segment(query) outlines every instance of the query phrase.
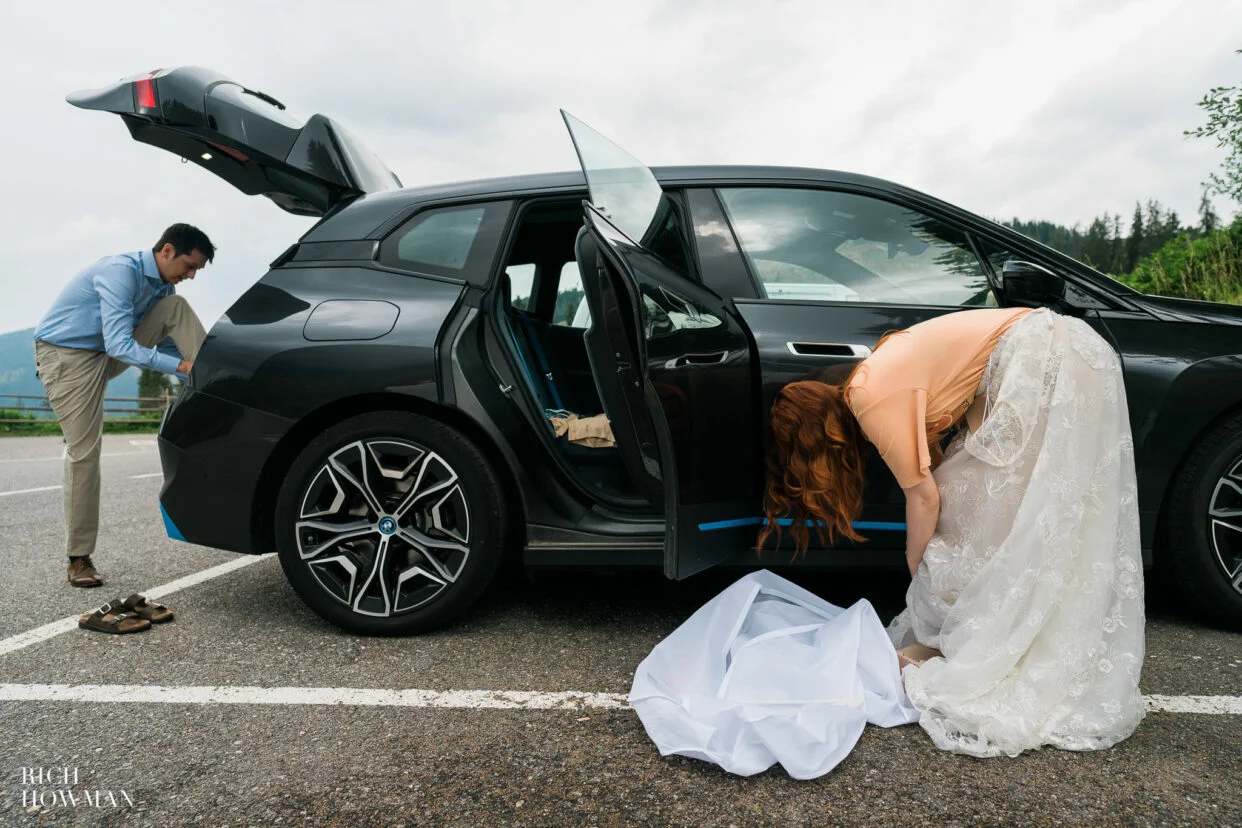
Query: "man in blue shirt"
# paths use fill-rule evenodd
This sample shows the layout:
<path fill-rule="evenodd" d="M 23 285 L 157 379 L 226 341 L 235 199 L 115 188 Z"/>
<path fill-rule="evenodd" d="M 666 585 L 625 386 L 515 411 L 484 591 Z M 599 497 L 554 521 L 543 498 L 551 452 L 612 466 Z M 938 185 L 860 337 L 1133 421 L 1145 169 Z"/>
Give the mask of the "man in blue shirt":
<path fill-rule="evenodd" d="M 214 258 L 214 246 L 202 231 L 186 223 L 169 226 L 152 250 L 104 257 L 72 278 L 35 329 L 35 367 L 63 432 L 66 445 L 64 500 L 69 583 L 80 588 L 103 584 L 90 559 L 98 534 L 103 401 L 107 382 L 133 365 L 187 377 L 205 336 L 204 327 L 186 301 L 175 293 L 175 285 L 193 276 Z"/>

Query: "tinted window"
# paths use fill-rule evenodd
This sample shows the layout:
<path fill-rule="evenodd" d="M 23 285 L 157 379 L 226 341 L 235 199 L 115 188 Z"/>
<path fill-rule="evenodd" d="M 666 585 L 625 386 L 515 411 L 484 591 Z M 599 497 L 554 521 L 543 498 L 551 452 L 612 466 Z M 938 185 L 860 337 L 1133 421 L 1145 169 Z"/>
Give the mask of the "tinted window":
<path fill-rule="evenodd" d="M 383 242 L 380 251 L 380 261 L 389 266 L 424 273 L 447 276 L 484 283 L 511 205 L 508 201 L 431 209 L 416 214 Z"/>
<path fill-rule="evenodd" d="M 590 316 L 587 304 L 584 300 L 584 293 L 578 264 L 574 259 L 564 263 L 560 272 L 552 324 L 586 329 L 590 324 Z"/>
<path fill-rule="evenodd" d="M 1010 260 L 1022 260 L 1022 257 L 1003 248 L 986 239 L 978 239 L 982 254 L 986 257 L 993 272 L 998 279 L 1002 276 L 1005 263 Z"/>
<path fill-rule="evenodd" d="M 510 289 L 509 302 L 512 307 L 523 310 L 532 310 L 531 298 L 533 294 L 536 269 L 535 264 L 518 264 L 507 267 L 505 271 L 509 278 Z"/>
<path fill-rule="evenodd" d="M 981 306 L 994 303 L 982 266 L 962 232 L 931 217 L 887 201 L 851 193 L 804 189 L 745 188 L 720 190 L 720 195 L 746 259 L 768 298 L 955 306 Z"/>

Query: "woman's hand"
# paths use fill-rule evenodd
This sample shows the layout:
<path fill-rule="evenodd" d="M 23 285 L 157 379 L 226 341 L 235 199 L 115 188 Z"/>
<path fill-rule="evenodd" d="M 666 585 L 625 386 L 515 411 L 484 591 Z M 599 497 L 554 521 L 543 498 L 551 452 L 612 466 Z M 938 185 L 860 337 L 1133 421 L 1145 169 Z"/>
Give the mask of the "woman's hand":
<path fill-rule="evenodd" d="M 909 488 L 903 489 L 906 499 L 906 512 L 907 534 L 906 557 L 912 578 L 916 574 L 927 546 L 934 534 L 939 512 L 940 500 L 938 488 L 933 478 L 929 474 L 925 480 Z"/>

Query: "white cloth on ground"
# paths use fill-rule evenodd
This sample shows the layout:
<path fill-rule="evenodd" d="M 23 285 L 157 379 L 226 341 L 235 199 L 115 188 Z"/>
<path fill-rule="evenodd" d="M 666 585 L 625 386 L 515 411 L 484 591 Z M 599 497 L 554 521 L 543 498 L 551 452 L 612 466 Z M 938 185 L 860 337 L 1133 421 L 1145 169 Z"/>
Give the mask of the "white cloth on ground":
<path fill-rule="evenodd" d="M 863 599 L 847 609 L 839 608 L 767 570 L 749 573 L 706 604 L 653 649 L 637 669 L 629 699 L 662 755 L 677 754 L 712 762 L 739 776 L 756 774 L 779 762 L 793 778 L 806 779 L 824 775 L 849 754 L 868 722 L 886 727 L 917 722 L 919 713 L 910 705 L 901 683 L 896 652 L 871 604 Z"/>

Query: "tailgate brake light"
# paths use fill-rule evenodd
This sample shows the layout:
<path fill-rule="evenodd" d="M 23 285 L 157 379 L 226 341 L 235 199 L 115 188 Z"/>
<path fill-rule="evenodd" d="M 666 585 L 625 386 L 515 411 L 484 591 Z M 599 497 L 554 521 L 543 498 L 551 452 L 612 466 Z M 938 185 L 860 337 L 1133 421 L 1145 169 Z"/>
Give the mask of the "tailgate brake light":
<path fill-rule="evenodd" d="M 157 106 L 153 85 L 153 78 L 157 76 L 163 70 L 156 70 L 143 77 L 135 80 L 134 85 L 136 104 L 139 109 L 155 109 Z"/>

